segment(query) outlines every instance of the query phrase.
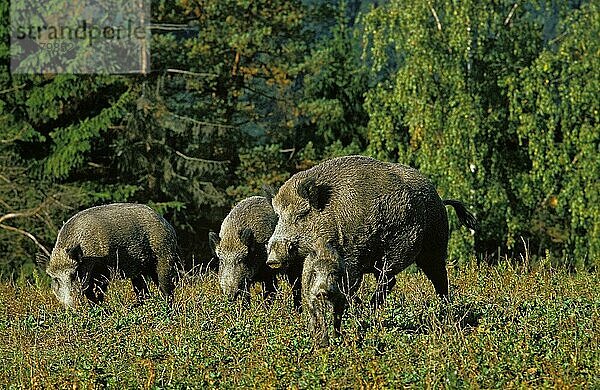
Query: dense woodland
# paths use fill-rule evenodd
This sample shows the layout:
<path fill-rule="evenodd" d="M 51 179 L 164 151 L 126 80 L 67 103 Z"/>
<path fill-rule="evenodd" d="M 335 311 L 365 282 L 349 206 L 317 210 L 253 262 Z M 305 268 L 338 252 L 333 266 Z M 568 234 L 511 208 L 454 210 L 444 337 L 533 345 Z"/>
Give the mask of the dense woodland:
<path fill-rule="evenodd" d="M 217 229 L 234 202 L 261 192 L 263 184 L 276 188 L 294 173 L 334 156 L 361 154 L 418 167 L 434 181 L 442 197 L 464 200 L 480 221 L 475 235 L 459 229 L 455 215 L 449 212 L 453 231 L 449 246 L 451 262 L 462 263 L 475 254 L 479 261 L 493 263 L 503 256 L 530 261 L 543 257 L 574 270 L 600 265 L 600 3 L 596 1 L 492 1 L 408 0 L 374 1 L 158 0 L 152 2 L 151 73 L 144 75 L 19 75 L 10 73 L 8 2 L 0 2 L 0 274 L 5 278 L 31 273 L 37 252 L 51 249 L 61 224 L 77 211 L 94 205 L 124 201 L 148 204 L 166 217 L 178 231 L 182 257 L 187 266 L 209 262 L 208 231 Z"/>

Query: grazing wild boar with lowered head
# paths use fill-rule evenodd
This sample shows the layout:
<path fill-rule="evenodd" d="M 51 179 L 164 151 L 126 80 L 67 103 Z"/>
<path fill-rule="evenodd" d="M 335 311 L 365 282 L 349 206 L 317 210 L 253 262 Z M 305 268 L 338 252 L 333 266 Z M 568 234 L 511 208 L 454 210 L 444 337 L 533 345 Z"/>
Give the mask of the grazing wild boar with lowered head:
<path fill-rule="evenodd" d="M 147 280 L 153 280 L 170 304 L 172 300 L 178 258 L 176 233 L 172 226 L 162 217 L 145 205 L 125 203 L 117 203 L 86 209 L 76 214 L 65 223 L 59 232 L 55 246 L 46 265 L 46 271 L 51 278 L 53 291 L 61 303 L 68 307 L 74 307 L 81 293 L 92 303 L 102 303 L 112 273 L 116 273 L 131 279 L 139 304 L 147 297 L 148 291 Z"/>
<path fill-rule="evenodd" d="M 209 242 L 212 249 L 219 261 L 219 282 L 223 293 L 228 299 L 233 300 L 241 295 L 245 301 L 249 300 L 249 287 L 255 283 L 263 283 L 263 296 L 270 297 L 277 287 L 277 272 L 266 265 L 266 244 L 271 236 L 277 223 L 277 217 L 273 210 L 269 199 L 261 196 L 254 196 L 238 202 L 223 221 L 218 235 L 213 232 L 209 232 Z M 300 271 L 291 272 L 292 268 L 287 273 L 288 278 L 292 284 L 295 305 L 300 306 Z"/>
<path fill-rule="evenodd" d="M 337 251 L 331 243 L 327 243 L 319 238 L 305 260 L 302 273 L 302 299 L 309 317 L 309 328 L 315 338 L 317 344 L 323 346 L 328 344 L 329 336 L 328 324 L 333 323 L 334 332 L 339 335 L 343 311 L 346 303 L 340 284 L 344 282 L 345 273 L 343 260 Z"/>
<path fill-rule="evenodd" d="M 356 292 L 365 273 L 374 273 L 378 282 L 372 303 L 376 305 L 383 302 L 386 295 L 396 282 L 395 275 L 414 262 L 421 268 L 432 283 L 438 296 L 448 297 L 448 281 L 446 268 L 447 246 L 449 235 L 446 204 L 454 207 L 461 222 L 470 228 L 475 228 L 475 219 L 460 202 L 451 200 L 442 201 L 431 182 L 417 170 L 404 165 L 383 162 L 363 156 L 347 156 L 326 161 L 308 170 L 295 174 L 279 190 L 271 202 L 278 217 L 278 223 L 268 245 L 268 257 L 267 264 L 275 268 L 286 267 L 293 263 L 302 262 L 314 249 L 319 239 L 334 245 L 343 261 L 344 267 L 346 293 L 351 296 Z"/>

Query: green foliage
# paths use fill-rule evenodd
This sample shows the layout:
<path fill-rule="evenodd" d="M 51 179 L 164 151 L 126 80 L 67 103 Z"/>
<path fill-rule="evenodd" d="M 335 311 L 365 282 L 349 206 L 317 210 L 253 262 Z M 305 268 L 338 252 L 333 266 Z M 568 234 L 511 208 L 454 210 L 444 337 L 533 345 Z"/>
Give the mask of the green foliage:
<path fill-rule="evenodd" d="M 280 146 L 276 144 L 265 146 L 257 146 L 251 149 L 240 151 L 240 163 L 236 171 L 236 176 L 243 185 L 233 188 L 228 188 L 228 194 L 238 201 L 250 196 L 260 194 L 267 188 L 277 189 L 280 186 L 289 178 L 289 161 L 286 160 L 285 156 L 280 150 Z"/>
<path fill-rule="evenodd" d="M 511 102 L 511 118 L 516 124 L 520 144 L 526 146 L 531 164 L 528 174 L 521 184 L 520 196 L 532 202 L 530 216 L 532 224 L 532 231 L 544 247 L 553 249 L 566 258 L 571 266 L 583 266 L 600 257 L 600 182 L 600 160 L 597 155 L 600 148 L 600 102 L 597 95 L 600 90 L 600 77 L 596 70 L 600 65 L 600 44 L 597 37 L 600 30 L 600 7 L 594 2 L 583 6 L 580 10 L 569 15 L 557 28 L 564 33 L 527 68 L 523 70 L 509 86 Z"/>
<path fill-rule="evenodd" d="M 571 387 L 595 388 L 599 385 L 597 373 L 600 368 L 599 333 L 597 323 L 600 313 L 600 302 L 595 290 L 597 274 L 584 272 L 573 275 L 544 266 L 530 268 L 513 266 L 508 261 L 496 267 L 478 266 L 474 263 L 450 270 L 454 299 L 445 307 L 436 299 L 430 282 L 420 273 L 402 274 L 386 306 L 375 311 L 363 306 L 352 306 L 343 320 L 344 337 L 333 339 L 329 348 L 316 349 L 307 332 L 307 318 L 293 309 L 290 288 L 285 284 L 271 306 L 266 306 L 255 290 L 247 308 L 227 302 L 220 294 L 216 274 L 204 274 L 196 279 L 183 278 L 176 293 L 173 311 L 169 313 L 164 302 L 155 296 L 142 307 L 132 307 L 135 300 L 129 282 L 118 281 L 111 285 L 105 306 L 66 310 L 59 306 L 48 285 L 40 282 L 37 287 L 26 282 L 0 283 L 0 387 L 64 387 L 171 388 L 194 387 L 250 388 L 297 387 L 303 388 L 418 387 L 485 388 L 506 387 Z M 359 296 L 366 302 L 373 290 L 373 279 L 368 279 Z"/>
<path fill-rule="evenodd" d="M 331 36 L 322 40 L 312 52 L 304 64 L 303 97 L 298 106 L 301 113 L 306 117 L 308 129 L 313 130 L 319 147 L 325 147 L 331 143 L 338 142 L 345 146 L 353 142 L 363 147 L 367 120 L 367 116 L 363 107 L 363 95 L 368 86 L 368 76 L 367 69 L 360 61 L 360 53 L 354 34 L 358 33 L 357 29 L 349 28 L 349 22 L 345 16 L 341 15 L 332 29 Z M 342 7 L 339 12 L 346 12 Z"/>
<path fill-rule="evenodd" d="M 463 257 L 474 245 L 480 253 L 493 254 L 498 247 L 522 251 L 520 236 L 524 237 L 535 255 L 542 255 L 545 249 L 552 249 L 567 262 L 579 266 L 592 266 L 597 260 L 599 214 L 594 183 L 598 174 L 598 159 L 594 156 L 599 144 L 597 91 L 599 85 L 595 70 L 598 56 L 597 37 L 600 30 L 597 7 L 591 3 L 576 9 L 566 4 L 535 2 L 520 6 L 506 0 L 491 5 L 472 2 L 392 2 L 370 11 L 365 17 L 366 58 L 371 58 L 373 71 L 381 75 L 381 81 L 368 94 L 366 105 L 370 118 L 368 129 L 369 153 L 378 158 L 396 160 L 416 166 L 431 177 L 443 197 L 460 199 L 472 205 L 478 213 L 480 228 L 474 239 L 452 235 L 451 257 Z"/>
<path fill-rule="evenodd" d="M 48 134 L 53 141 L 50 155 L 46 158 L 44 166 L 44 173 L 54 178 L 65 178 L 74 170 L 81 167 L 85 160 L 88 153 L 92 148 L 91 142 L 98 137 L 105 131 L 110 128 L 113 123 L 124 115 L 124 105 L 129 99 L 129 93 L 124 93 L 119 99 L 108 107 L 103 109 L 96 115 L 90 118 L 81 119 L 78 123 L 70 125 L 65 128 L 57 128 Z M 54 95 L 49 95 L 40 100 L 45 102 L 54 100 Z M 57 90 L 62 91 L 64 87 L 59 85 Z M 28 100 L 28 104 L 32 103 Z"/>

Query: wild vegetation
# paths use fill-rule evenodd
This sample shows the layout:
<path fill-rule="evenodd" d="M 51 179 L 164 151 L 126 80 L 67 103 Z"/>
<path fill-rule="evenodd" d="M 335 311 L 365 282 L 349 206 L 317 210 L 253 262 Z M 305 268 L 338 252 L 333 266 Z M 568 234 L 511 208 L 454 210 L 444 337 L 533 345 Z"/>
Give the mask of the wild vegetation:
<path fill-rule="evenodd" d="M 106 306 L 73 311 L 63 309 L 52 295 L 43 277 L 31 282 L 23 280 L 0 284 L 0 386 L 18 388 L 173 388 L 190 387 L 313 388 L 321 386 L 337 388 L 449 387 L 454 388 L 595 388 L 600 386 L 600 297 L 595 274 L 584 272 L 571 275 L 546 263 L 531 267 L 504 262 L 495 267 L 474 263 L 449 267 L 454 300 L 447 306 L 441 306 L 429 281 L 419 272 L 403 272 L 385 307 L 373 312 L 367 307 L 355 304 L 344 317 L 344 336 L 333 340 L 328 348 L 316 348 L 306 330 L 307 318 L 294 310 L 289 285 L 281 283 L 282 291 L 269 307 L 255 291 L 248 307 L 229 303 L 219 294 L 217 274 L 209 273 L 199 278 L 182 278 L 171 314 L 161 298 L 151 299 L 144 307 L 134 307 L 135 298 L 127 281 L 109 291 Z M 373 278 L 367 280 L 359 295 L 366 303 L 374 287 Z"/>

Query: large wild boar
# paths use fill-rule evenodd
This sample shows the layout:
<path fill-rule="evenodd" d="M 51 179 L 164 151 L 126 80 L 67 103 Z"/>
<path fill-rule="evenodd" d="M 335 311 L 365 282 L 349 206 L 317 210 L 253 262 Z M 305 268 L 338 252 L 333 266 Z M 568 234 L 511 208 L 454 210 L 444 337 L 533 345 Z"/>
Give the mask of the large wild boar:
<path fill-rule="evenodd" d="M 448 281 L 446 267 L 447 247 L 449 231 L 445 205 L 454 206 L 461 223 L 471 228 L 475 228 L 475 219 L 460 202 L 452 200 L 442 201 L 431 182 L 417 170 L 404 165 L 383 162 L 363 156 L 347 156 L 326 161 L 308 170 L 295 174 L 282 186 L 272 200 L 272 205 L 279 219 L 268 245 L 268 265 L 275 268 L 285 267 L 302 262 L 309 255 L 316 253 L 315 246 L 318 240 L 334 245 L 343 263 L 343 272 L 338 272 L 338 284 L 344 287 L 346 294 L 353 295 L 360 284 L 363 274 L 374 273 L 378 282 L 372 303 L 379 305 L 396 282 L 395 275 L 414 262 L 419 266 L 432 283 L 438 296 L 448 297 Z M 344 282 L 340 279 L 344 273 Z"/>
<path fill-rule="evenodd" d="M 219 235 L 213 232 L 209 232 L 209 242 L 212 249 L 219 261 L 219 282 L 223 293 L 228 299 L 233 300 L 241 295 L 245 300 L 249 300 L 249 287 L 255 283 L 263 283 L 263 296 L 268 297 L 277 289 L 277 272 L 266 265 L 267 256 L 266 245 L 273 232 L 277 222 L 277 217 L 268 198 L 260 196 L 253 196 L 238 202 L 222 222 Z M 300 307 L 300 268 L 290 267 L 287 271 L 287 276 L 291 283 L 296 307 Z"/>
<path fill-rule="evenodd" d="M 176 274 L 176 263 L 178 259 L 176 234 L 172 226 L 162 217 L 146 205 L 123 203 L 117 203 L 86 209 L 76 214 L 65 223 L 59 232 L 56 243 L 45 270 L 52 279 L 53 291 L 61 303 L 68 307 L 74 307 L 81 292 L 93 303 L 102 303 L 112 273 L 130 278 L 139 303 L 148 296 L 147 280 L 152 280 L 171 304 Z"/>

